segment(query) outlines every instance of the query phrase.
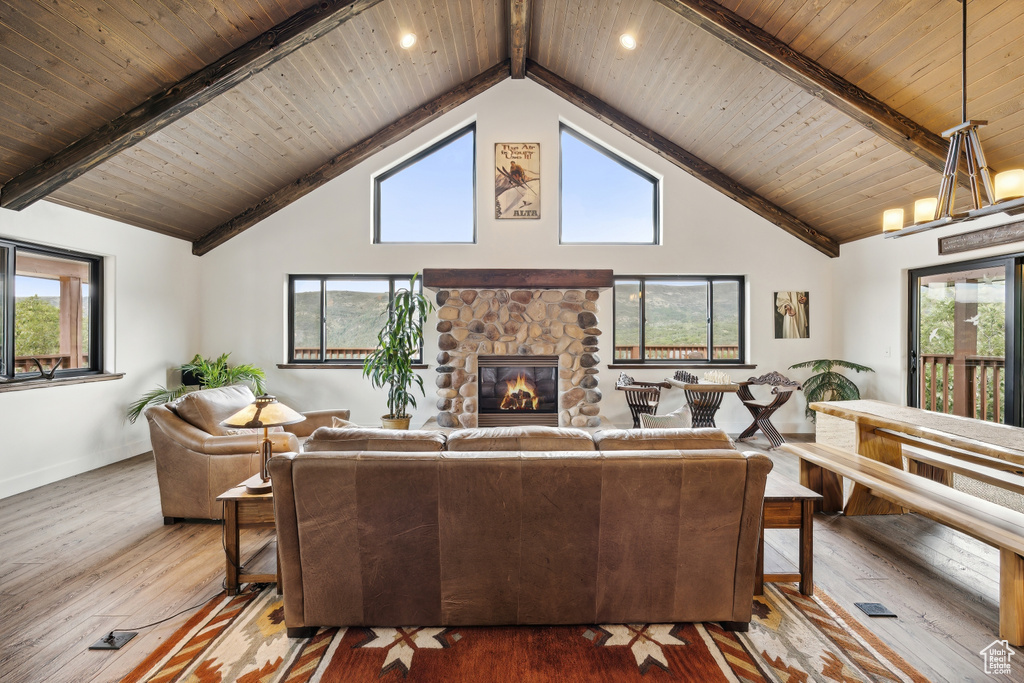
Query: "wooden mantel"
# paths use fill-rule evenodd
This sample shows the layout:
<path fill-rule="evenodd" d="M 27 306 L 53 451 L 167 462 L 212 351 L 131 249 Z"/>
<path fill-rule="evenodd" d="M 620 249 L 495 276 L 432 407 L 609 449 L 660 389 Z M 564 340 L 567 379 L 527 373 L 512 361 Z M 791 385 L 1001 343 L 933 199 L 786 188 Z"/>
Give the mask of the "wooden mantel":
<path fill-rule="evenodd" d="M 424 268 L 422 274 L 423 286 L 430 289 L 480 289 L 503 288 L 536 289 L 597 289 L 613 287 L 613 270 L 533 269 L 449 269 Z"/>

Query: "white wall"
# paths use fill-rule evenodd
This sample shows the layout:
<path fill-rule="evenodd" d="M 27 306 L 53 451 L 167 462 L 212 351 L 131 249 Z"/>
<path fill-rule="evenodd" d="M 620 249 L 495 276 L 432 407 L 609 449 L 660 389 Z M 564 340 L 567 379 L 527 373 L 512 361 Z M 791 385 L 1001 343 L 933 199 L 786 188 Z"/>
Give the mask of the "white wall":
<path fill-rule="evenodd" d="M 835 352 L 837 357 L 866 365 L 874 369 L 875 373 L 853 376 L 865 397 L 905 405 L 907 392 L 909 289 L 909 270 L 943 264 L 972 260 L 1023 251 L 1020 243 L 943 256 L 938 255 L 938 238 L 984 228 L 1006 220 L 1005 216 L 990 216 L 975 221 L 895 239 L 885 239 L 880 235 L 843 245 L 841 258 L 836 261 L 834 274 L 835 290 Z"/>
<path fill-rule="evenodd" d="M 148 431 L 144 417 L 132 426 L 123 419 L 128 404 L 145 391 L 168 382 L 167 369 L 188 360 L 198 349 L 199 259 L 192 256 L 189 243 L 41 201 L 22 212 L 0 210 L 0 236 L 103 256 L 105 272 L 104 329 L 105 371 L 126 374 L 119 380 L 0 393 L 0 430 L 5 441 L 0 452 L 0 498 L 117 461 L 150 450 Z"/>
<path fill-rule="evenodd" d="M 386 410 L 384 393 L 371 389 L 358 370 L 281 370 L 274 366 L 286 359 L 286 287 L 288 273 L 380 273 L 421 271 L 424 267 L 531 268 L 611 268 L 618 274 L 742 274 L 748 278 L 748 357 L 757 370 L 734 370 L 737 380 L 772 370 L 785 371 L 794 362 L 828 356 L 832 350 L 832 273 L 833 261 L 529 80 L 507 81 L 489 90 L 202 257 L 202 351 L 209 356 L 231 350 L 234 360 L 256 363 L 267 369 L 271 391 L 297 409 L 349 407 L 356 422 L 372 426 Z M 371 240 L 371 175 L 475 118 L 477 122 L 478 243 L 474 245 L 372 245 Z M 559 116 L 663 177 L 663 238 L 661 246 L 560 246 L 558 242 L 558 152 Z M 489 181 L 496 142 L 537 142 L 541 143 L 542 215 L 540 220 L 498 221 L 493 218 L 493 190 Z M 802 340 L 774 340 L 772 309 L 775 290 L 808 290 L 811 297 L 811 338 Z M 622 427 L 631 424 L 623 398 L 612 390 L 619 371 L 601 366 L 604 415 Z M 718 425 L 735 432 L 748 425 L 748 414 L 734 397 L 725 398 Z M 777 414 L 776 424 L 782 431 L 810 431 L 799 399 Z M 611 292 L 601 299 L 602 360 L 611 361 Z M 432 368 L 423 373 L 427 390 L 413 421 L 417 425 L 436 413 Z M 671 370 L 630 371 L 639 379 L 662 380 Z M 675 389 L 663 395 L 667 410 L 683 404 L 682 393 Z M 426 357 L 433 367 L 437 339 L 431 323 Z"/>

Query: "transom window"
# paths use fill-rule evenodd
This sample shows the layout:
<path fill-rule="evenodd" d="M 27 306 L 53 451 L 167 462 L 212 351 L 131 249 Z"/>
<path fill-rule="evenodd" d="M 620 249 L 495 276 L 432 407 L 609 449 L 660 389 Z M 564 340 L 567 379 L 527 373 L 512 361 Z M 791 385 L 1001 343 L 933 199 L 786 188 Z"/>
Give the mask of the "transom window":
<path fill-rule="evenodd" d="M 376 349 L 377 334 L 383 324 L 395 290 L 410 287 L 411 275 L 289 275 L 289 363 L 331 363 L 361 365 L 364 359 Z M 419 279 L 416 285 L 418 293 L 423 291 Z M 420 362 L 422 351 L 413 362 Z"/>
<path fill-rule="evenodd" d="M 99 372 L 101 367 L 100 329 L 102 260 L 98 257 L 14 241 L 0 240 L 0 377 L 9 378 L 38 372 L 40 367 L 47 373 L 57 367 L 56 377 Z"/>
<path fill-rule="evenodd" d="M 375 243 L 475 243 L 475 123 L 454 133 L 376 177 L 374 183 Z"/>
<path fill-rule="evenodd" d="M 560 137 L 561 218 L 560 243 L 657 244 L 659 240 L 659 183 L 657 178 L 568 126 L 562 123 Z"/>
<path fill-rule="evenodd" d="M 744 278 L 740 276 L 638 276 L 616 278 L 614 286 L 614 362 L 626 363 L 661 362 L 695 363 L 743 363 L 745 358 L 744 339 Z"/>

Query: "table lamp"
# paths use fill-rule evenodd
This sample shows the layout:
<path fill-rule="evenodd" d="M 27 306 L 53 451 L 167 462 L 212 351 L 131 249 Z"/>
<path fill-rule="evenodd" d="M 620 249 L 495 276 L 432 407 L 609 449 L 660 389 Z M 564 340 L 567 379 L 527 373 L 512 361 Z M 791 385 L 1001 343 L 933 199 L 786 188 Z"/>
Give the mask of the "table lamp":
<path fill-rule="evenodd" d="M 272 444 L 268 436 L 268 428 L 289 425 L 305 420 L 304 416 L 281 403 L 274 396 L 265 394 L 255 398 L 254 402 L 222 422 L 221 425 L 229 427 L 252 428 L 263 428 L 263 438 L 260 448 L 262 452 L 262 462 L 260 474 L 261 484 L 246 484 L 247 491 L 251 493 L 269 493 L 272 487 L 267 468 L 267 464 L 272 454 Z"/>

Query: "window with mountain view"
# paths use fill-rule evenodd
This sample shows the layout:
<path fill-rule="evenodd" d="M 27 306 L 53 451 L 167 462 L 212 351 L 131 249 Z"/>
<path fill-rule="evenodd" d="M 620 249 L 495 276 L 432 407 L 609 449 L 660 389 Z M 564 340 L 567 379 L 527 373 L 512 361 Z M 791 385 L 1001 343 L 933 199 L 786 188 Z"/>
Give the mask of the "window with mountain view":
<path fill-rule="evenodd" d="M 475 124 L 470 124 L 376 177 L 374 183 L 375 243 L 475 243 Z"/>
<path fill-rule="evenodd" d="M 101 273 L 101 258 L 17 242 L 0 240 L 0 376 L 7 378 L 57 369 L 58 376 L 99 371 L 101 357 L 98 346 L 100 301 L 98 296 Z"/>
<path fill-rule="evenodd" d="M 411 277 L 407 275 L 351 276 L 291 275 L 290 280 L 290 342 L 289 363 L 331 363 L 360 365 L 376 348 L 378 333 L 388 312 L 391 299 L 395 290 L 410 287 Z M 417 281 L 417 291 L 422 289 Z"/>
<path fill-rule="evenodd" d="M 560 134 L 561 160 L 560 174 L 561 190 L 560 243 L 658 244 L 659 183 L 657 178 L 563 123 Z"/>
<path fill-rule="evenodd" d="M 745 356 L 743 345 L 744 280 L 741 276 L 704 277 L 681 276 L 677 277 L 642 277 L 616 278 L 614 290 L 614 361 L 626 363 L 663 362 L 696 363 L 743 363 Z"/>

